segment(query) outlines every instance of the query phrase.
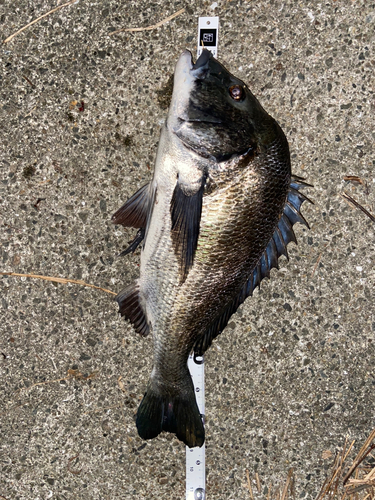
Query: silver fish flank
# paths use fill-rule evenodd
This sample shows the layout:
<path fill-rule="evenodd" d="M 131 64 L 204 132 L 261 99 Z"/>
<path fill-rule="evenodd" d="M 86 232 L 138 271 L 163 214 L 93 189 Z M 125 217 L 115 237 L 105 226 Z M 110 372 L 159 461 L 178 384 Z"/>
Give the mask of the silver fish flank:
<path fill-rule="evenodd" d="M 301 179 L 291 175 L 289 148 L 286 137 L 278 124 L 263 108 L 245 84 L 227 70 L 205 49 L 194 65 L 190 51 L 184 51 L 176 64 L 172 98 L 167 119 L 161 131 L 153 179 L 130 198 L 112 217 L 113 223 L 138 229 L 136 237 L 124 253 L 133 252 L 142 241 L 140 276 L 136 283 L 127 287 L 116 297 L 121 315 L 128 319 L 142 336 L 153 334 L 153 367 L 145 394 L 137 413 L 137 430 L 142 439 L 153 439 L 163 430 L 173 433 L 189 447 L 202 446 L 205 438 L 204 426 L 197 406 L 192 382 L 187 365 L 188 356 L 193 351 L 195 356 L 201 356 L 224 329 L 234 312 L 278 263 L 278 257 L 287 254 L 287 244 L 295 239 L 293 225 L 298 222 L 308 225 L 299 210 L 306 197 L 299 190 L 306 185 Z"/>

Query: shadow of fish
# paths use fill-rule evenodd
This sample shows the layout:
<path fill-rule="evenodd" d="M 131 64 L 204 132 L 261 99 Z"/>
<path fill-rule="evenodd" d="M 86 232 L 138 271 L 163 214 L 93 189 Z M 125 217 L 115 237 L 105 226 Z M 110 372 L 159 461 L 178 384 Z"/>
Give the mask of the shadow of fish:
<path fill-rule="evenodd" d="M 229 318 L 278 263 L 279 256 L 287 254 L 287 243 L 296 241 L 292 226 L 297 222 L 307 224 L 300 212 L 301 205 L 306 198 L 299 189 L 307 185 L 299 178 L 291 176 L 289 150 L 287 140 L 279 125 L 262 107 L 244 83 L 230 73 L 205 49 L 194 65 L 189 51 L 184 51 L 176 65 L 172 98 L 167 119 L 161 133 L 153 179 L 130 198 L 112 217 L 113 223 L 140 229 L 124 254 L 134 251 L 144 239 L 141 255 L 140 276 L 136 284 L 127 287 L 116 296 L 120 314 L 129 320 L 142 336 L 152 333 L 154 346 L 153 367 L 146 392 L 138 410 L 136 423 L 139 435 L 144 439 L 153 439 L 163 430 L 173 433 L 189 447 L 202 446 L 205 436 L 202 420 L 197 406 L 191 377 L 187 365 L 188 356 L 193 351 L 195 356 L 201 356 L 227 325 Z"/>

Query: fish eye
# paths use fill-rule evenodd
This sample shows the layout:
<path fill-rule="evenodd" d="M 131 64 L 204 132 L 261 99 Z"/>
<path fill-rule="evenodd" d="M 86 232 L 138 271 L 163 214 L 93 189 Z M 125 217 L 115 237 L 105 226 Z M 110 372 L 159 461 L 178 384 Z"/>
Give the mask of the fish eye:
<path fill-rule="evenodd" d="M 239 85 L 234 85 L 229 88 L 229 93 L 232 99 L 239 101 L 243 99 L 245 95 L 243 87 Z"/>

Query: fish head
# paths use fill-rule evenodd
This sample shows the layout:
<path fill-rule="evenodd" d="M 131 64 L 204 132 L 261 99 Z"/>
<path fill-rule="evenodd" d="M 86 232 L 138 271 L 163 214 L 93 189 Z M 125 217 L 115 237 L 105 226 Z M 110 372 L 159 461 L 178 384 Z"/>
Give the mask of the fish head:
<path fill-rule="evenodd" d="M 251 149 L 258 149 L 262 140 L 267 136 L 270 123 L 275 122 L 262 107 L 243 81 L 235 77 L 220 63 L 213 56 L 210 51 L 205 48 L 194 65 L 191 54 L 187 49 L 182 53 L 176 65 L 172 98 L 167 121 L 167 126 L 182 142 L 184 146 L 201 156 L 219 162 L 228 160 L 234 155 L 242 155 Z"/>

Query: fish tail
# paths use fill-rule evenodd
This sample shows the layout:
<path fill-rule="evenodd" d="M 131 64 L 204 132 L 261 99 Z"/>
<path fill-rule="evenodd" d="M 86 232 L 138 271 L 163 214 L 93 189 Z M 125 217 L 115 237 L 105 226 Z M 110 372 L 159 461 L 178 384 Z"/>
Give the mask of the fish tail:
<path fill-rule="evenodd" d="M 196 400 L 193 385 L 189 374 L 186 386 L 181 393 L 170 395 L 161 394 L 150 383 L 142 401 L 138 409 L 136 423 L 140 437 L 145 440 L 154 438 L 164 431 L 176 434 L 177 438 L 191 448 L 204 445 L 205 433 L 203 424 Z"/>

